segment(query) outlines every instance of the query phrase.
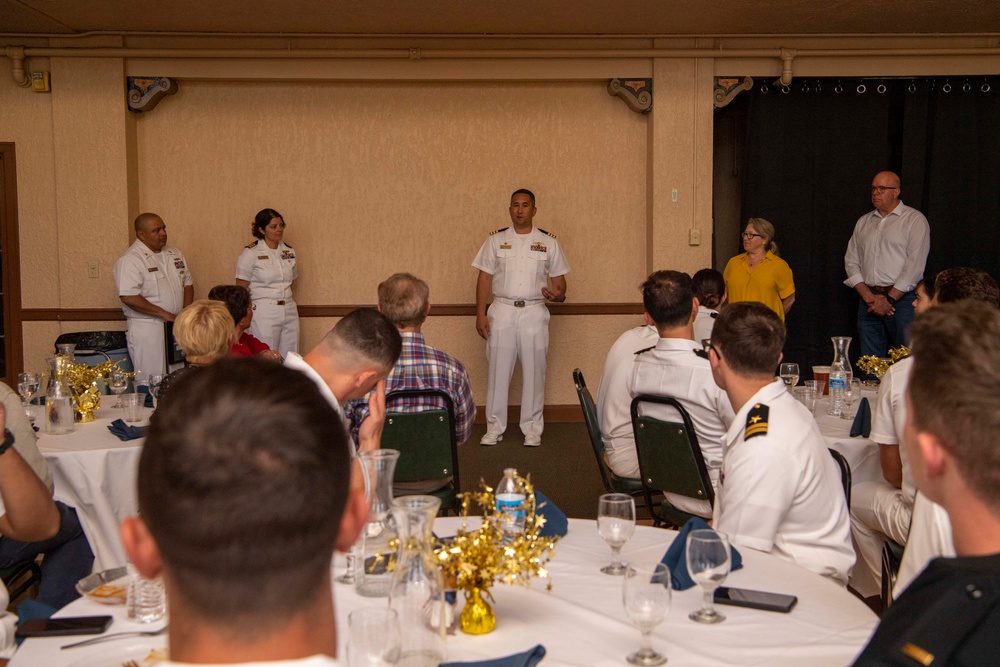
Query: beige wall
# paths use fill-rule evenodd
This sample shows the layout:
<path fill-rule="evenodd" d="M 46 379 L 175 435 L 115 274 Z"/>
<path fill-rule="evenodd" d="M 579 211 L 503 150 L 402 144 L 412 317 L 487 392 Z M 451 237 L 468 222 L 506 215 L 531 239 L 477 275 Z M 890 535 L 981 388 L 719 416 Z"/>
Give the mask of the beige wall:
<path fill-rule="evenodd" d="M 153 210 L 165 217 L 171 242 L 187 253 L 200 297 L 215 283 L 232 281 L 236 256 L 248 240 L 251 215 L 266 205 L 282 211 L 289 225 L 286 238 L 299 250 L 301 273 L 295 292 L 301 306 L 372 303 L 376 283 L 394 270 L 409 270 L 429 280 L 436 303 L 469 304 L 474 302 L 472 258 L 487 232 L 507 225 L 506 198 L 515 187 L 530 186 L 539 196 L 538 225 L 559 235 L 573 269 L 568 277 L 570 303 L 638 303 L 637 285 L 652 267 L 692 271 L 711 264 L 713 76 L 725 74 L 778 75 L 781 64 L 774 58 L 615 58 L 602 55 L 587 59 L 352 60 L 228 60 L 54 57 L 29 59 L 28 70 L 51 70 L 52 93 L 40 94 L 16 88 L 7 72 L 0 72 L 0 141 L 16 143 L 23 302 L 26 309 L 117 308 L 110 267 L 131 239 L 129 219 L 139 210 Z M 622 315 L 566 315 L 552 318 L 547 404 L 575 404 L 569 371 L 580 365 L 595 388 L 606 351 L 620 331 L 640 323 L 637 317 Z M 431 317 L 427 337 L 468 364 L 479 403 L 485 399 L 485 354 L 471 317 Z M 800 74 L 920 74 L 928 58 L 856 59 L 797 59 Z M 151 112 L 135 117 L 125 109 L 125 75 L 176 76 L 181 89 Z M 59 331 L 124 327 L 122 322 L 28 322 L 23 326 L 25 367 L 37 369 Z M 639 116 L 605 91 L 611 76 L 654 77 L 654 113 Z M 714 48 L 718 39 L 687 39 L 618 43 L 629 48 Z M 304 319 L 302 347 L 313 345 L 334 320 Z M 984 61 L 938 58 L 933 67 L 976 72 Z M 129 38 L 129 45 L 178 46 L 168 38 Z M 779 42 L 727 40 L 732 47 L 754 48 Z M 274 46 L 264 40 L 232 40 L 230 46 Z M 574 48 L 611 48 L 615 44 L 574 42 Z M 86 40 L 52 40 L 53 45 L 85 46 Z M 691 229 L 701 232 L 701 245 L 688 245 Z M 89 262 L 97 262 L 98 278 L 87 277 Z M 815 43 L 831 49 L 837 41 L 818 39 Z M 104 37 L 102 47 L 127 41 Z M 785 44 L 806 49 L 808 40 Z"/>

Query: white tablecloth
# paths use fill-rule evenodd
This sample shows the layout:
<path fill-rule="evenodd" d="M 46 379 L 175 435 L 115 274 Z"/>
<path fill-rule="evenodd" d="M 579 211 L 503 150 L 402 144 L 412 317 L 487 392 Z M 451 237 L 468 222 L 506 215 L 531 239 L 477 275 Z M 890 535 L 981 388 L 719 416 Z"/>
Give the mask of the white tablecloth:
<path fill-rule="evenodd" d="M 702 604 L 699 588 L 675 593 L 667 620 L 655 630 L 653 644 L 676 667 L 687 665 L 847 665 L 864 646 L 878 619 L 861 601 L 833 582 L 773 556 L 743 548 L 744 567 L 729 576 L 726 585 L 795 594 L 800 600 L 790 614 L 784 614 L 732 607 L 721 607 L 728 619 L 720 625 L 708 626 L 693 623 L 686 616 Z M 550 567 L 554 590 L 547 594 L 543 580 L 526 587 L 497 586 L 492 590 L 497 618 L 497 630 L 484 636 L 470 636 L 459 632 L 447 639 L 448 660 L 473 660 L 504 656 L 543 643 L 548 653 L 542 665 L 621 666 L 626 655 L 639 647 L 640 634 L 626 618 L 622 605 L 622 578 L 602 574 L 598 569 L 610 561 L 610 550 L 599 537 L 593 520 L 572 519 L 568 535 L 558 545 Z M 153 639 L 131 640 L 63 651 L 58 647 L 73 640 L 65 638 L 28 639 L 10 663 L 10 667 L 62 667 L 87 658 L 107 655 L 109 667 L 118 667 L 122 660 L 164 643 L 163 636 Z M 640 526 L 623 551 L 625 561 L 660 560 L 676 532 Z M 351 587 L 334 584 L 334 596 L 337 615 L 339 654 L 345 656 L 346 616 L 353 609 L 386 605 L 385 599 L 360 598 Z M 110 608 L 80 599 L 61 611 L 61 615 L 81 615 L 114 612 L 112 632 L 138 629 L 137 625 L 123 621 L 123 607 Z M 435 521 L 435 530 L 440 536 L 452 533 L 460 519 L 446 518 Z M 343 558 L 337 557 L 334 573 L 343 572 Z"/>
<path fill-rule="evenodd" d="M 125 565 L 126 558 L 119 536 L 119 524 L 124 517 L 137 514 L 136 483 L 136 472 L 143 439 L 122 442 L 106 428 L 113 420 L 123 418 L 123 410 L 112 408 L 115 396 L 105 396 L 102 401 L 107 404 L 95 412 L 96 421 L 77 425 L 73 433 L 61 435 L 50 435 L 43 432 L 38 432 L 38 447 L 53 474 L 56 499 L 75 508 L 95 556 L 94 570 L 99 571 Z M 146 420 L 152 409 L 144 409 Z M 133 425 L 146 425 L 145 421 Z"/>
<path fill-rule="evenodd" d="M 868 437 L 850 437 L 850 429 L 854 419 L 846 420 L 839 417 L 829 415 L 830 398 L 826 396 L 818 400 L 814 416 L 828 447 L 834 449 L 844 455 L 852 470 L 852 484 L 869 481 L 883 480 L 877 444 Z M 877 391 L 862 389 L 862 397 L 867 398 L 873 410 Z M 852 414 L 856 413 L 858 404 L 852 405 Z"/>

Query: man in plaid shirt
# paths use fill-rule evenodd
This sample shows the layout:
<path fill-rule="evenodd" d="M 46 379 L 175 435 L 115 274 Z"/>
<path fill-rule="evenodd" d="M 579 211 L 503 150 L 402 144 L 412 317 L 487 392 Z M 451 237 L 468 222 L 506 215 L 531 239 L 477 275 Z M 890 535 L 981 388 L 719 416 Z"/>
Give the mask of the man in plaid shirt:
<path fill-rule="evenodd" d="M 469 439 L 476 413 L 469 377 L 462 363 L 453 357 L 426 344 L 420 330 L 430 310 L 428 285 L 409 273 L 396 273 L 380 284 L 378 288 L 379 309 L 399 330 L 402 337 L 402 352 L 386 383 L 386 394 L 400 389 L 442 389 L 451 396 L 455 411 L 455 439 L 460 445 Z M 441 399 L 434 397 L 404 397 L 387 404 L 387 410 L 402 412 L 418 412 L 445 407 Z M 353 435 L 368 415 L 367 398 L 349 402 L 345 410 L 350 421 Z"/>

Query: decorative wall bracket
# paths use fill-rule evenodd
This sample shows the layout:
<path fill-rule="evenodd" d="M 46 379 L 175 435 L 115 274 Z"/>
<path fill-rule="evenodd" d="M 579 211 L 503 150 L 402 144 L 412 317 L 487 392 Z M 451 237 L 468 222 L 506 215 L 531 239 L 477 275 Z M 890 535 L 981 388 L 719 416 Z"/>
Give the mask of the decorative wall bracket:
<path fill-rule="evenodd" d="M 129 110 L 138 113 L 151 111 L 165 95 L 174 95 L 178 89 L 178 85 L 175 80 L 165 77 L 129 77 L 127 79 L 127 98 Z"/>
<path fill-rule="evenodd" d="M 753 77 L 743 76 L 745 77 L 716 77 L 714 85 L 714 104 L 715 108 L 721 108 L 727 105 L 741 92 L 745 90 L 750 90 L 753 86 Z"/>
<path fill-rule="evenodd" d="M 652 92 L 653 78 L 614 78 L 608 82 L 608 94 L 619 97 L 625 101 L 629 108 L 638 113 L 647 114 L 651 112 L 653 103 Z"/>

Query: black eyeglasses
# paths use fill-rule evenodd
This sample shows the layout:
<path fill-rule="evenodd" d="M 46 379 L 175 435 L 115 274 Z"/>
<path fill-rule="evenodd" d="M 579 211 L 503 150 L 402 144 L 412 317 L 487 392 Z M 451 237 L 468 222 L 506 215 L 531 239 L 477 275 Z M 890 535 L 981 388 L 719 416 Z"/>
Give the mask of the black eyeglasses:
<path fill-rule="evenodd" d="M 877 191 L 878 193 L 882 194 L 889 190 L 899 189 L 898 187 L 890 186 L 884 186 L 878 185 L 880 186 L 871 186 L 871 190 L 873 193 Z"/>
<path fill-rule="evenodd" d="M 742 233 L 743 238 L 749 239 L 756 238 L 764 238 L 764 236 L 763 235 L 747 232 Z"/>

